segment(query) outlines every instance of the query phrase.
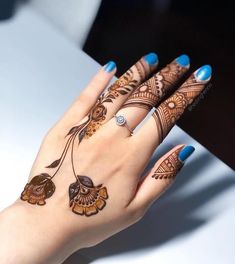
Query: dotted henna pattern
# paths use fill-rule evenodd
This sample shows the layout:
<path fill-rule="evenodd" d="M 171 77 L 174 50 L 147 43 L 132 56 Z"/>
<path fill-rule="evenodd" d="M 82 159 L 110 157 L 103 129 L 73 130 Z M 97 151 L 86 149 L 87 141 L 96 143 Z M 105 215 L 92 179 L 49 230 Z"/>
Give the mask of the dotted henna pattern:
<path fill-rule="evenodd" d="M 158 179 L 164 179 L 173 180 L 181 168 L 182 168 L 183 164 L 178 158 L 179 152 L 181 151 L 183 147 L 181 147 L 171 154 L 164 160 L 162 162 L 152 176 L 153 178 Z"/>

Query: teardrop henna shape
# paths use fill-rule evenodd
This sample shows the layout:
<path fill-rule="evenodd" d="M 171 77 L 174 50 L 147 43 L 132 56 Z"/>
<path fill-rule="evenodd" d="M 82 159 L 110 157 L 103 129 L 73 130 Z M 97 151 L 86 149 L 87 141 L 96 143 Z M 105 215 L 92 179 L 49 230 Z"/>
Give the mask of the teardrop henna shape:
<path fill-rule="evenodd" d="M 46 204 L 45 199 L 47 199 L 51 197 L 55 191 L 55 186 L 52 180 L 50 175 L 45 173 L 36 176 L 32 178 L 32 180 L 28 183 L 26 185 L 23 192 L 21 194 L 21 200 L 26 201 L 31 204 L 44 205 Z"/>
<path fill-rule="evenodd" d="M 86 176 L 77 176 L 77 181 L 73 183 L 69 186 L 70 207 L 72 207 L 72 211 L 77 214 L 82 215 L 90 216 L 96 214 L 105 207 L 108 196 L 106 187 L 102 187 L 102 185 L 95 186 L 90 178 Z"/>

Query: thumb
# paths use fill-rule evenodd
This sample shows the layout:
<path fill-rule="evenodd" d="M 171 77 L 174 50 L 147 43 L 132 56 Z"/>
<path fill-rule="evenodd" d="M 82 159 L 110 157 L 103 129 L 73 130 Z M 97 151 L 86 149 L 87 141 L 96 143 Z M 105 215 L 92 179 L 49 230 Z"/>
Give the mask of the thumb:
<path fill-rule="evenodd" d="M 130 201 L 129 207 L 133 207 L 134 210 L 143 209 L 144 212 L 172 183 L 174 181 L 177 174 L 184 164 L 185 160 L 192 154 L 195 149 L 192 146 L 178 145 L 171 150 L 162 157 L 157 161 L 152 169 L 147 174 L 144 178 L 140 180 L 135 196 L 131 202 Z"/>

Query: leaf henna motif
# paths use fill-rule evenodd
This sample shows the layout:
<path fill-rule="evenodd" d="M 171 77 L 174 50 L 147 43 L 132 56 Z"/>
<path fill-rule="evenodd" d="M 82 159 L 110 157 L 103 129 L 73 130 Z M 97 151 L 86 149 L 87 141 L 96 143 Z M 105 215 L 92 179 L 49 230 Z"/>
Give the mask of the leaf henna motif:
<path fill-rule="evenodd" d="M 157 169 L 152 176 L 153 178 L 158 179 L 174 179 L 177 174 L 181 168 L 182 168 L 183 164 L 178 158 L 179 153 L 182 149 L 184 147 L 181 147 L 171 154 L 159 165 Z"/>
<path fill-rule="evenodd" d="M 60 163 L 61 159 L 57 159 L 59 160 L 56 160 L 49 165 L 50 166 L 46 166 L 46 168 L 56 168 Z"/>
<path fill-rule="evenodd" d="M 50 198 L 53 194 L 55 190 L 55 186 L 51 179 L 51 175 L 44 173 L 41 174 L 36 176 L 32 178 L 32 180 L 28 183 L 26 185 L 21 195 L 21 200 L 26 201 L 31 204 L 44 205 L 46 204 L 45 199 L 46 199 Z"/>
<path fill-rule="evenodd" d="M 81 215 L 90 216 L 96 214 L 105 207 L 108 196 L 106 187 L 102 187 L 102 185 L 95 186 L 90 178 L 86 176 L 77 176 L 77 181 L 73 183 L 69 186 L 69 191 L 70 207 L 72 207 L 72 211 L 77 214 Z"/>

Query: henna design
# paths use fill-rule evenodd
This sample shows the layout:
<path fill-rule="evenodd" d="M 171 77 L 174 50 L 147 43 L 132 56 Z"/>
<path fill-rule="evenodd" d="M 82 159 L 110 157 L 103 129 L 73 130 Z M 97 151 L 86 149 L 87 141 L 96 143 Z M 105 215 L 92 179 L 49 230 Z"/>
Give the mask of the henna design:
<path fill-rule="evenodd" d="M 51 197 L 55 191 L 56 187 L 52 180 L 56 176 L 62 165 L 71 145 L 71 163 L 72 169 L 76 182 L 72 183 L 69 187 L 70 207 L 72 207 L 72 211 L 77 214 L 89 216 L 96 214 L 105 207 L 108 196 L 107 189 L 101 185 L 95 186 L 90 178 L 86 176 L 77 176 L 74 165 L 74 148 L 75 140 L 77 139 L 79 144 L 84 138 L 88 138 L 94 134 L 106 118 L 107 110 L 105 103 L 112 103 L 114 99 L 115 99 L 121 95 L 127 95 L 132 92 L 135 86 L 146 77 L 149 71 L 141 59 L 136 64 L 117 80 L 114 84 L 109 87 L 107 92 L 102 94 L 88 115 L 86 120 L 81 124 L 75 126 L 70 129 L 66 136 L 68 138 L 60 158 L 54 161 L 49 165 L 45 167 L 48 169 L 55 169 L 55 170 L 51 177 L 47 172 L 33 177 L 29 183 L 27 183 L 21 195 L 21 199 L 31 204 L 43 205 L 47 204 L 45 200 Z M 134 78 L 135 71 L 139 74 Z"/>
<path fill-rule="evenodd" d="M 70 137 L 67 141 L 63 151 L 61 157 L 53 162 L 49 166 L 45 167 L 50 169 L 57 168 L 53 175 L 51 176 L 47 173 L 42 173 L 39 175 L 33 177 L 30 182 L 26 184 L 22 193 L 21 194 L 21 200 L 26 201 L 31 204 L 44 205 L 46 204 L 45 200 L 51 197 L 55 191 L 56 187 L 52 180 L 55 176 L 59 170 L 65 158 L 70 144 L 72 139 L 71 135 Z"/>
<path fill-rule="evenodd" d="M 135 106 L 143 108 L 149 110 L 154 106 L 159 103 L 160 100 L 165 96 L 166 92 L 170 90 L 178 79 L 184 74 L 187 68 L 181 66 L 176 62 L 174 61 L 168 65 L 163 69 L 148 80 L 139 86 L 130 96 L 122 108 L 126 107 Z"/>
<path fill-rule="evenodd" d="M 25 186 L 24 190 L 21 195 L 21 199 L 24 201 L 27 201 L 32 204 L 42 205 L 46 205 L 45 199 L 46 199 L 52 196 L 55 190 L 55 186 L 51 179 L 50 175 L 46 174 L 47 173 L 43 173 L 37 176 L 36 176 Z"/>
<path fill-rule="evenodd" d="M 84 138 L 88 138 L 92 136 L 100 127 L 106 118 L 107 108 L 103 103 L 112 103 L 114 99 L 118 98 L 121 95 L 127 95 L 132 92 L 135 87 L 140 83 L 140 81 L 145 79 L 149 72 L 144 63 L 142 58 L 131 68 L 108 88 L 107 92 L 103 93 L 97 101 L 95 105 L 92 109 L 87 118 L 86 125 L 82 129 L 76 125 L 73 129 L 72 127 L 73 132 L 79 131 L 79 136 L 80 142 Z M 134 75 L 136 70 L 138 74 L 137 74 L 136 78 Z"/>
<path fill-rule="evenodd" d="M 179 159 L 178 156 L 183 147 L 181 147 L 168 156 L 165 160 L 163 160 L 156 170 L 152 176 L 152 178 L 159 179 L 166 179 L 173 180 L 181 168 L 182 168 L 183 164 Z"/>
<path fill-rule="evenodd" d="M 90 178 L 86 176 L 77 176 L 77 181 L 73 183 L 69 186 L 70 207 L 72 207 L 72 211 L 77 214 L 82 215 L 90 216 L 98 213 L 98 211 L 103 209 L 104 208 L 106 204 L 105 200 L 108 199 L 108 196 L 106 187 L 102 187 L 102 185 L 95 186 Z"/>
<path fill-rule="evenodd" d="M 153 117 L 157 126 L 159 137 L 160 142 L 161 142 L 183 113 L 186 108 L 193 102 L 194 98 L 198 96 L 204 87 L 205 82 L 197 80 L 193 74 L 174 94 L 162 103 L 159 106 L 153 113 Z"/>

